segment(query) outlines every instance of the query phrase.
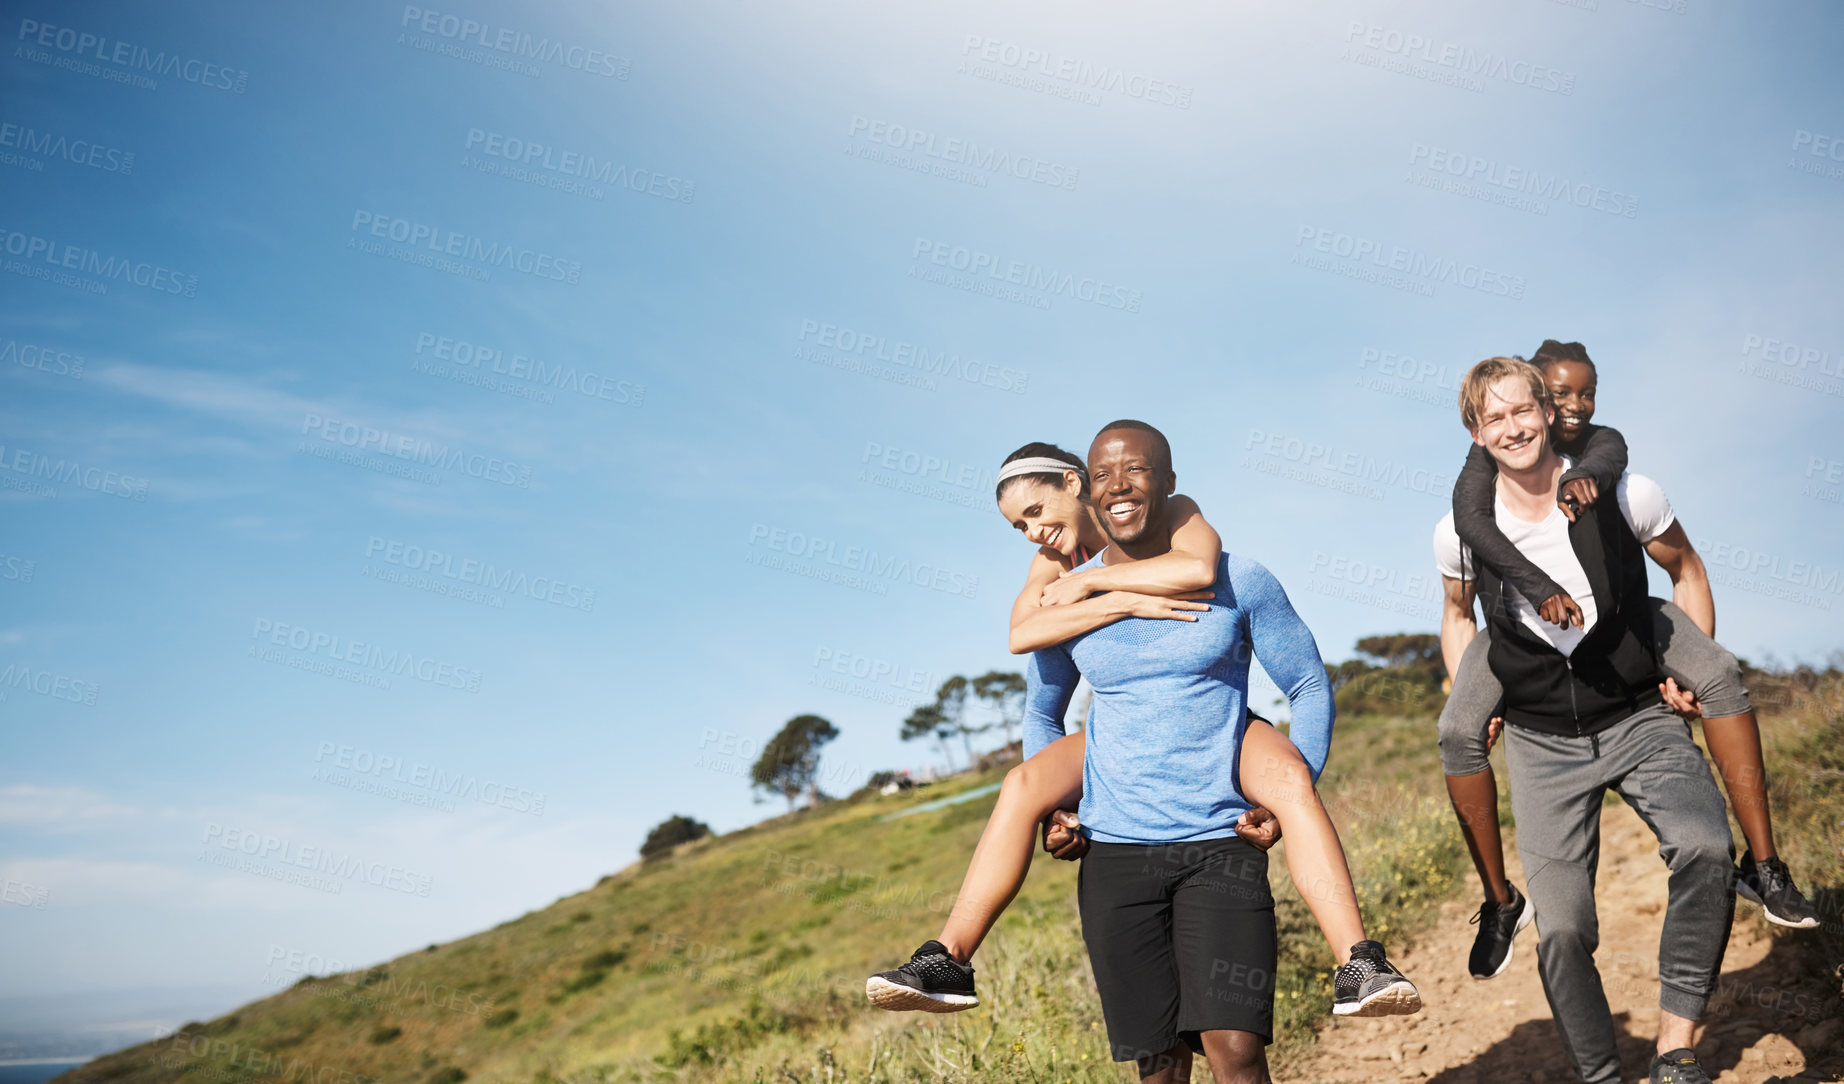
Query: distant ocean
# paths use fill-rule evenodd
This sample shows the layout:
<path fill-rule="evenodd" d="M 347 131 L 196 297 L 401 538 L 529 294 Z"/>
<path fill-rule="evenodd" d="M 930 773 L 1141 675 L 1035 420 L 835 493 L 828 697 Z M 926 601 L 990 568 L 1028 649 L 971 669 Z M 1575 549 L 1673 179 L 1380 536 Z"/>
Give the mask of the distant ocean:
<path fill-rule="evenodd" d="M 0 1063 L 0 1084 L 38 1084 L 71 1069 L 88 1058 L 54 1062 L 37 1062 L 25 1064 Z"/>

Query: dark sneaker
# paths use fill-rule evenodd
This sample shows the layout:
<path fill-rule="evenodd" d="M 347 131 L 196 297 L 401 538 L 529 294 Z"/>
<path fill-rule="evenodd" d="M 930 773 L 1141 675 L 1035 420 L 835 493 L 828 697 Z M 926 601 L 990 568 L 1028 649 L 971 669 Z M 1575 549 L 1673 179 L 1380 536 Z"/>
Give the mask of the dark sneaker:
<path fill-rule="evenodd" d="M 1420 1011 L 1422 1004 L 1420 996 L 1413 984 L 1388 962 L 1382 944 L 1367 939 L 1352 947 L 1350 960 L 1336 969 L 1333 980 L 1335 998 L 1333 1008 L 1334 1015 L 1365 1017 L 1411 1014 Z"/>
<path fill-rule="evenodd" d="M 1512 899 L 1509 903 L 1501 904 L 1494 900 L 1486 900 L 1470 922 L 1480 927 L 1469 958 L 1469 973 L 1476 979 L 1488 979 L 1503 974 L 1512 960 L 1515 938 L 1534 920 L 1534 908 L 1526 897 L 1513 886 L 1508 884 Z"/>
<path fill-rule="evenodd" d="M 938 1013 L 958 1012 L 979 1005 L 974 983 L 974 969 L 953 959 L 938 941 L 930 940 L 917 949 L 909 962 L 897 969 L 873 975 L 866 982 L 866 995 L 874 1006 L 891 1011 L 922 1011 Z"/>
<path fill-rule="evenodd" d="M 1745 854 L 1738 865 L 1735 893 L 1761 906 L 1768 920 L 1782 926 L 1794 928 L 1812 928 L 1820 925 L 1816 910 L 1796 887 L 1784 862 L 1775 857 L 1757 864 L 1751 854 Z"/>
<path fill-rule="evenodd" d="M 1649 1084 L 1713 1084 L 1712 1080 L 1700 1064 L 1692 1050 L 1685 1048 L 1655 1056 L 1650 1067 Z"/>

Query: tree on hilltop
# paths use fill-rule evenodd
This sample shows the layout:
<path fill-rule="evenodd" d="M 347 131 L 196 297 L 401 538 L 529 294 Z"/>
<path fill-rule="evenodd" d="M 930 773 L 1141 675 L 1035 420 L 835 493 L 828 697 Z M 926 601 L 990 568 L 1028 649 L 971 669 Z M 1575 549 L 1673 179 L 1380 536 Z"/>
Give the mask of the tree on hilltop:
<path fill-rule="evenodd" d="M 808 792 L 810 803 L 817 803 L 820 797 L 817 782 L 821 747 L 839 736 L 838 729 L 825 718 L 809 714 L 793 718 L 766 744 L 760 757 L 750 771 L 752 787 L 784 796 L 791 812 L 802 791 Z"/>
<path fill-rule="evenodd" d="M 900 738 L 905 742 L 930 737 L 935 739 L 951 771 L 952 759 L 947 742 L 954 732 L 941 706 L 937 703 L 919 706 L 903 721 Z"/>
<path fill-rule="evenodd" d="M 936 694 L 936 704 L 950 732 L 958 735 L 962 741 L 969 766 L 973 763 L 974 756 L 971 741 L 972 735 L 991 729 L 991 724 L 977 725 L 969 719 L 967 699 L 972 686 L 966 677 L 955 675 L 943 682 Z"/>
<path fill-rule="evenodd" d="M 1408 671 L 1431 673 L 1438 677 L 1443 668 L 1439 635 L 1426 633 L 1418 634 L 1401 633 L 1364 637 L 1355 643 L 1356 651 L 1380 660 L 1383 666 Z"/>
<path fill-rule="evenodd" d="M 1026 687 L 1026 682 L 1021 673 L 990 671 L 972 680 L 971 686 L 975 696 L 992 706 L 998 714 L 1008 747 L 1012 742 L 1014 729 L 1022 723 Z"/>

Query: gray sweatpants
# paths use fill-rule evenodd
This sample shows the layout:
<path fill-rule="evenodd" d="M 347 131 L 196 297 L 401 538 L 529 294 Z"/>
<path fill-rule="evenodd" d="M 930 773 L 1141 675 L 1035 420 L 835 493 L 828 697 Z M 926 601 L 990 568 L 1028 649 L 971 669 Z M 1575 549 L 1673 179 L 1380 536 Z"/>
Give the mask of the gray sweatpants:
<path fill-rule="evenodd" d="M 1518 846 L 1539 933 L 1537 952 L 1542 985 L 1567 1051 L 1581 1079 L 1591 1084 L 1620 1081 L 1614 1025 L 1593 956 L 1599 940 L 1593 891 L 1599 854 L 1599 828 L 1604 791 L 1616 789 L 1659 839 L 1661 856 L 1670 870 L 1668 901 L 1659 949 L 1660 1007 L 1692 1021 L 1700 1017 L 1716 985 L 1733 915 L 1734 853 L 1723 799 L 1699 749 L 1691 740 L 1688 724 L 1662 705 L 1645 709 L 1591 738 L 1559 737 L 1515 727 L 1506 728 L 1506 752 Z"/>
<path fill-rule="evenodd" d="M 1695 692 L 1705 717 L 1718 719 L 1750 711 L 1752 706 L 1735 656 L 1701 631 L 1683 611 L 1667 600 L 1650 598 L 1661 670 L 1681 687 Z M 1502 688 L 1486 661 L 1490 643 L 1490 629 L 1482 629 L 1465 650 L 1448 698 L 1438 719 L 1443 772 L 1448 775 L 1470 775 L 1488 769 L 1487 725 L 1502 696 Z"/>

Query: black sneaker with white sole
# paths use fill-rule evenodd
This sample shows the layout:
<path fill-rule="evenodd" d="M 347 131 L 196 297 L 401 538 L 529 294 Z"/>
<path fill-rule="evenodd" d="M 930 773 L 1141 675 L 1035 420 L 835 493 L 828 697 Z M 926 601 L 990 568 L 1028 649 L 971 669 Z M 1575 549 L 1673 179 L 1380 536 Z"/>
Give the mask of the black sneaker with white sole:
<path fill-rule="evenodd" d="M 1339 1016 L 1368 1017 L 1411 1014 L 1420 1011 L 1422 1004 L 1420 996 L 1413 984 L 1386 959 L 1383 945 L 1367 939 L 1352 947 L 1350 960 L 1336 969 L 1333 980 L 1335 998 L 1332 1012 Z"/>
<path fill-rule="evenodd" d="M 1762 906 L 1766 918 L 1773 923 L 1790 928 L 1812 928 L 1820 925 L 1816 910 L 1797 888 L 1785 863 L 1775 856 L 1757 864 L 1751 854 L 1745 854 L 1738 865 L 1735 892 L 1743 898 Z"/>
<path fill-rule="evenodd" d="M 866 982 L 866 995 L 873 1005 L 890 1011 L 922 1011 L 938 1013 L 958 1012 L 979 1005 L 974 983 L 974 969 L 953 959 L 941 943 L 931 939 L 916 950 L 909 962 L 896 969 L 871 976 Z"/>
<path fill-rule="evenodd" d="M 1534 920 L 1534 909 L 1527 897 L 1507 882 L 1512 899 L 1503 905 L 1492 899 L 1486 900 L 1471 921 L 1480 927 L 1469 957 L 1469 973 L 1476 979 L 1488 979 L 1503 974 L 1512 960 L 1515 938 Z"/>
<path fill-rule="evenodd" d="M 1686 1048 L 1674 1050 L 1654 1057 L 1650 1069 L 1649 1084 L 1712 1084 L 1712 1079 L 1700 1064 L 1692 1050 Z"/>

